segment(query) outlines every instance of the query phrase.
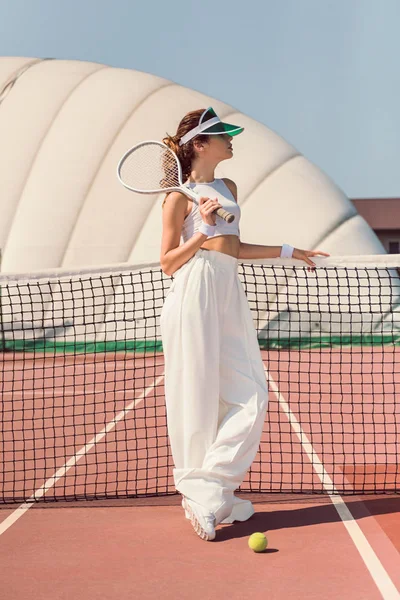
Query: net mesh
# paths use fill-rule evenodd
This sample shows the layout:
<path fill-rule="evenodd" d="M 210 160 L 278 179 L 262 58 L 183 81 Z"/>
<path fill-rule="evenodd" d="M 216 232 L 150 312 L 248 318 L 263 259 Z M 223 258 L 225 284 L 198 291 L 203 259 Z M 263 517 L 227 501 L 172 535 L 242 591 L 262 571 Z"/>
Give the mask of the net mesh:
<path fill-rule="evenodd" d="M 156 192 L 160 190 L 178 186 L 180 185 L 179 168 L 176 156 L 172 151 L 160 143 L 154 142 L 148 142 L 136 148 L 123 160 L 119 166 L 119 175 L 124 184 L 133 189 L 144 192 Z"/>
<path fill-rule="evenodd" d="M 0 341 L 0 502 L 8 502 L 135 497 L 174 494 L 171 456 L 168 441 L 163 384 L 164 364 L 158 318 L 171 281 L 155 264 L 132 269 L 125 265 L 88 272 L 56 272 L 33 275 L 0 275 L 1 302 Z M 400 390 L 400 307 L 399 257 L 373 256 L 322 260 L 314 273 L 287 260 L 239 265 L 239 275 L 247 295 L 257 331 L 270 392 L 269 406 L 258 454 L 240 490 L 254 492 L 378 493 L 399 491 L 399 438 L 400 416 L 396 399 Z"/>

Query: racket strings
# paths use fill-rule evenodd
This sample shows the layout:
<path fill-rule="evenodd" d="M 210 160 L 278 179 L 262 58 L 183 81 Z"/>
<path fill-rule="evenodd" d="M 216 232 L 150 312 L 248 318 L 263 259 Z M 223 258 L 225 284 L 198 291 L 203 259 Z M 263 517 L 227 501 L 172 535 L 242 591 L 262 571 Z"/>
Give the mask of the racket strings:
<path fill-rule="evenodd" d="M 165 151 L 161 158 L 164 175 L 160 180 L 161 186 L 163 189 L 171 187 L 179 186 L 181 183 L 179 175 L 179 170 L 177 161 L 174 154 L 170 152 Z"/>
<path fill-rule="evenodd" d="M 120 178 L 126 185 L 139 191 L 155 191 L 178 186 L 180 185 L 179 170 L 177 159 L 172 151 L 156 143 L 147 143 L 133 150 L 122 162 L 119 169 Z"/>

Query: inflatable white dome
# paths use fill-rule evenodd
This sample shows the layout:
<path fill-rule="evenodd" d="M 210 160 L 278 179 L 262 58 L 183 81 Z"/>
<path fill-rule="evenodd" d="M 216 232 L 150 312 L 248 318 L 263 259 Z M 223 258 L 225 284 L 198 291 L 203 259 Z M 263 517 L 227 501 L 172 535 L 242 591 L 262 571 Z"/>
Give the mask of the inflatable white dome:
<path fill-rule="evenodd" d="M 381 243 L 344 194 L 328 177 L 273 131 L 215 99 L 147 73 L 79 61 L 0 57 L 0 247 L 3 253 L 2 271 L 30 271 L 56 267 L 75 267 L 126 262 L 133 264 L 158 261 L 161 229 L 161 196 L 141 196 L 125 190 L 116 178 L 116 166 L 121 155 L 133 144 L 146 139 L 161 139 L 167 133 L 174 133 L 180 119 L 187 111 L 212 105 L 222 119 L 244 125 L 245 133 L 234 141 L 235 158 L 222 164 L 217 175 L 230 177 L 237 182 L 242 210 L 241 237 L 243 241 L 272 245 L 286 242 L 304 248 L 319 248 L 336 255 L 385 253 Z"/>

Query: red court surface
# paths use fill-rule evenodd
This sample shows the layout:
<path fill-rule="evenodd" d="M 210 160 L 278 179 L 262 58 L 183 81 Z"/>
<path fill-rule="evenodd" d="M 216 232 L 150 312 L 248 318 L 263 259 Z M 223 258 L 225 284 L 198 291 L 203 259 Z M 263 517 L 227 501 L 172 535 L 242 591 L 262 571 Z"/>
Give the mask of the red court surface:
<path fill-rule="evenodd" d="M 58 507 L 51 505 L 32 508 L 0 537 L 0 569 L 2 585 L 2 597 L 17 599 L 29 597 L 39 600 L 75 598 L 117 599 L 189 598 L 276 599 L 291 598 L 334 599 L 351 597 L 360 600 L 398 597 L 395 586 L 400 589 L 399 547 L 400 533 L 400 498 L 350 499 L 348 504 L 366 538 L 362 549 L 369 543 L 394 586 L 388 587 L 386 578 L 378 571 L 378 580 L 387 595 L 382 595 L 331 503 L 325 498 L 283 498 L 266 496 L 256 504 L 256 514 L 246 523 L 221 526 L 215 542 L 207 543 L 199 539 L 184 518 L 182 509 L 173 498 L 168 499 L 168 505 L 139 506 L 130 501 L 105 506 L 100 503 Z M 255 554 L 247 546 L 247 537 L 256 530 L 266 532 L 270 545 L 265 553 Z M 11 511 L 5 509 L 0 512 L 0 518 L 4 521 Z M 392 542 L 384 530 L 391 530 Z"/>
<path fill-rule="evenodd" d="M 266 493 L 244 495 L 255 503 L 256 513 L 248 522 L 218 527 L 216 541 L 207 544 L 198 538 L 185 518 L 178 496 L 31 504 L 21 508 L 10 504 L 0 509 L 0 560 L 1 598 L 70 599 L 231 598 L 271 599 L 305 598 L 400 599 L 400 495 L 339 496 Z M 83 490 L 100 495 L 107 489 L 123 495 L 161 492 L 170 490 L 172 465 L 167 446 L 163 400 L 162 363 L 157 359 L 87 358 L 71 366 L 63 356 L 52 359 L 36 357 L 34 366 L 25 356 L 4 359 L 3 404 L 4 435 L 2 450 L 9 461 L 5 477 L 5 493 L 33 494 L 47 480 L 45 496 L 83 494 Z M 327 490 L 330 476 L 338 479 L 345 490 L 361 481 L 367 488 L 383 474 L 396 482 L 398 409 L 394 401 L 395 381 L 390 361 L 386 375 L 381 357 L 371 362 L 373 349 L 365 350 L 359 368 L 354 363 L 335 368 L 335 351 L 318 353 L 319 372 L 313 373 L 312 353 L 279 352 L 279 386 L 275 389 L 278 372 L 274 367 L 275 352 L 269 352 L 270 406 L 260 452 L 255 461 L 253 477 L 274 486 L 302 482 Z M 255 554 L 247 546 L 248 536 L 255 531 L 265 532 L 270 543 L 265 553 Z M 23 431 L 29 424 L 34 433 L 30 444 Z M 350 442 L 347 429 L 357 427 Z M 16 473 L 12 471 L 17 458 L 21 459 Z M 386 422 L 380 432 L 379 423 L 384 417 Z M 302 442 L 295 432 L 301 427 Z M 311 451 L 304 438 L 311 438 Z M 332 366 L 324 373 L 324 362 Z M 291 414 L 284 411 L 287 400 Z M 7 409 L 12 397 L 13 411 Z M 305 412 L 304 396 L 309 398 Z"/>

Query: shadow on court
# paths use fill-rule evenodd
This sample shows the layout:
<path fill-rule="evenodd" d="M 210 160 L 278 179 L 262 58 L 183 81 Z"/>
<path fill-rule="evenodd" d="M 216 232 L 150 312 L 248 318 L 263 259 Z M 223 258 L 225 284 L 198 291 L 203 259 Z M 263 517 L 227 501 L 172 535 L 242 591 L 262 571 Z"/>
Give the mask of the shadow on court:
<path fill-rule="evenodd" d="M 325 523 L 339 522 L 340 518 L 329 497 L 313 495 L 241 494 L 241 497 L 251 500 L 255 504 L 256 512 L 250 520 L 244 523 L 236 523 L 219 528 L 218 541 L 241 537 L 246 537 L 255 531 L 267 531 L 308 526 Z M 124 508 L 153 509 L 159 512 L 164 507 L 176 506 L 180 510 L 181 498 L 179 494 L 161 497 L 147 498 L 133 498 L 48 502 L 40 502 L 33 505 L 31 510 L 58 510 L 66 508 L 72 509 L 95 510 L 99 508 Z M 400 495 L 378 495 L 376 496 L 347 496 L 343 498 L 354 519 L 358 520 L 372 516 L 387 515 L 400 513 Z M 2 504 L 0 508 L 13 511 L 17 509 L 18 504 Z"/>
<path fill-rule="evenodd" d="M 260 507 L 256 505 L 256 512 L 249 521 L 225 526 L 219 529 L 216 542 L 221 542 L 235 538 L 247 537 L 256 531 L 268 532 L 269 531 L 308 526 L 342 521 L 335 508 L 328 498 L 321 499 L 321 504 L 310 506 L 304 506 L 300 497 L 291 502 L 303 506 L 284 509 L 275 510 L 269 501 L 264 506 L 269 505 L 268 510 L 260 512 Z M 400 497 L 384 497 L 363 499 L 343 498 L 355 521 L 374 516 L 400 513 Z M 312 498 L 309 502 L 313 502 Z"/>

